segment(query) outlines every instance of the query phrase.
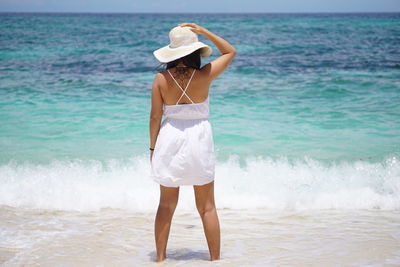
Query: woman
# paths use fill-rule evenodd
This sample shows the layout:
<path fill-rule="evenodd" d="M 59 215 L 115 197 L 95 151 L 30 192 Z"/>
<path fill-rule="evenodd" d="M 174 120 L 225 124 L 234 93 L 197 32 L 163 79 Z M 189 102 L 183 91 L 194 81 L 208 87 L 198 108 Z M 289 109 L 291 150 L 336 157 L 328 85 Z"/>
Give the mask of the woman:
<path fill-rule="evenodd" d="M 152 89 L 150 123 L 150 148 L 151 176 L 160 186 L 160 200 L 155 221 L 155 237 L 157 253 L 156 261 L 163 261 L 166 257 L 166 249 L 172 217 L 178 201 L 179 185 L 193 185 L 195 194 L 196 206 L 202 220 L 210 254 L 210 260 L 216 260 L 220 258 L 220 233 L 219 222 L 214 200 L 214 175 L 215 165 L 214 146 L 211 126 L 208 119 L 209 109 L 209 89 L 211 82 L 221 74 L 228 66 L 236 54 L 236 49 L 225 40 L 206 29 L 194 23 L 183 23 L 169 31 L 170 44 L 153 52 L 154 56 L 161 62 L 167 64 L 166 70 L 156 74 Z M 200 57 L 208 57 L 212 52 L 212 48 L 198 40 L 197 34 L 202 34 L 215 44 L 222 55 L 200 68 Z M 161 123 L 163 114 L 167 118 Z"/>

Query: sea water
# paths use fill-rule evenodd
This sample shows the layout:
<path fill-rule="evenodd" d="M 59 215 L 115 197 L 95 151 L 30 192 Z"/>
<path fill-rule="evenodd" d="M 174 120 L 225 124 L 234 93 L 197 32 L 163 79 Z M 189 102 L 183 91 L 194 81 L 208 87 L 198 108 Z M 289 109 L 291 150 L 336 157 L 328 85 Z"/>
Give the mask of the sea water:
<path fill-rule="evenodd" d="M 215 195 L 220 214 L 222 237 L 222 265 L 279 265 L 300 263 L 306 265 L 400 263 L 400 243 L 399 239 L 400 211 L 400 19 L 399 13 L 319 14 L 65 14 L 1 13 L 0 19 L 0 259 L 6 264 L 62 264 L 69 262 L 73 265 L 120 264 L 128 266 L 151 263 L 154 256 L 152 225 L 159 198 L 158 187 L 149 177 L 149 123 L 151 84 L 160 67 L 151 52 L 169 43 L 168 31 L 181 22 L 194 22 L 225 38 L 237 49 L 237 55 L 226 71 L 213 82 L 210 88 L 210 116 L 215 144 L 216 162 Z M 170 235 L 170 262 L 196 265 L 208 258 L 208 254 L 191 187 L 183 187 Z M 199 39 L 213 47 L 212 57 L 202 59 L 202 66 L 221 55 L 215 46 L 202 35 Z M 363 258 L 360 253 L 367 250 L 371 253 Z"/>

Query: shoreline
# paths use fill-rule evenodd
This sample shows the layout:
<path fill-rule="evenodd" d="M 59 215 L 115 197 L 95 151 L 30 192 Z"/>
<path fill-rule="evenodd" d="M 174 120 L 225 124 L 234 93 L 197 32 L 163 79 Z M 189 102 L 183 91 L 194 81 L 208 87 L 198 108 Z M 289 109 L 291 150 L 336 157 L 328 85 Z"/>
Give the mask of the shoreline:
<path fill-rule="evenodd" d="M 400 211 L 360 210 L 310 210 L 300 211 L 246 210 L 218 209 L 221 226 L 221 259 L 217 264 L 224 266 L 253 265 L 283 265 L 316 266 L 337 264 L 341 265 L 390 264 L 400 264 L 400 234 L 397 229 L 400 224 Z M 154 212 L 135 212 L 119 209 L 106 208 L 96 212 L 59 211 L 45 210 L 32 210 L 0 206 L 1 226 L 3 230 L 2 243 L 0 247 L 0 264 L 7 266 L 15 266 L 28 264 L 53 265 L 67 262 L 76 266 L 105 264 L 158 266 L 154 263 L 155 252 L 153 232 Z M 179 210 L 179 204 L 173 219 L 167 251 L 169 265 L 183 264 L 208 265 L 208 250 L 200 219 L 196 211 Z"/>

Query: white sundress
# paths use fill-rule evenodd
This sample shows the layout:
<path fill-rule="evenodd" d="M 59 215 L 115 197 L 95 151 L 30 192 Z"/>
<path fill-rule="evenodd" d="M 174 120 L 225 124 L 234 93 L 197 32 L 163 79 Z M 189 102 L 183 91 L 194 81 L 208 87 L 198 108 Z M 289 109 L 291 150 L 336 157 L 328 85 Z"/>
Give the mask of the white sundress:
<path fill-rule="evenodd" d="M 182 185 L 203 185 L 213 181 L 215 173 L 215 160 L 213 136 L 211 125 L 208 119 L 209 111 L 209 95 L 205 101 L 198 103 L 194 103 L 186 93 L 186 91 L 196 70 L 195 68 L 185 89 L 183 89 L 168 70 L 167 71 L 178 86 L 182 90 L 182 94 L 175 105 L 167 105 L 163 104 L 163 114 L 166 118 L 161 123 L 160 130 L 155 145 L 151 162 L 151 172 L 150 177 L 157 183 L 167 187 L 178 187 Z M 187 104 L 177 104 L 184 94 L 193 103 Z"/>

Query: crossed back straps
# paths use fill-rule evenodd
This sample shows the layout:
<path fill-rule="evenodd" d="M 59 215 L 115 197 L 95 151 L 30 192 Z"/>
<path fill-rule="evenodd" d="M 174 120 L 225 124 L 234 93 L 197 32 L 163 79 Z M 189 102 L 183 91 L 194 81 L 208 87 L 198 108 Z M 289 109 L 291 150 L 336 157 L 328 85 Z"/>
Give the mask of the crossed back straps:
<path fill-rule="evenodd" d="M 168 72 L 172 78 L 178 86 L 182 91 L 182 93 L 178 100 L 177 99 L 176 105 L 178 105 L 178 103 L 183 96 L 184 95 L 186 95 L 189 100 L 194 104 L 194 103 L 191 98 L 187 95 L 186 91 L 191 81 L 196 70 L 195 68 L 194 70 L 189 80 L 189 81 L 186 86 L 185 89 L 183 89 L 172 75 L 168 69 L 167 70 Z"/>

